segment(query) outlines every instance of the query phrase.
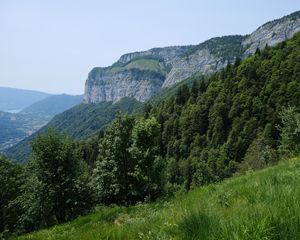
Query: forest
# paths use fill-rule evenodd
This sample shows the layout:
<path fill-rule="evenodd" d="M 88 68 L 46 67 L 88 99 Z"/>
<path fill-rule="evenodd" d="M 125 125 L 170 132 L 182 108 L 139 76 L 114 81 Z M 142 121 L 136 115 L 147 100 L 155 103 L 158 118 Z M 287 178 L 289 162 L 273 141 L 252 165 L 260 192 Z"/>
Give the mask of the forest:
<path fill-rule="evenodd" d="M 191 86 L 181 85 L 175 94 L 166 98 L 157 104 L 146 103 L 142 112 L 129 115 L 120 114 L 106 129 L 95 136 L 85 140 L 77 141 L 62 133 L 51 130 L 36 137 L 31 144 L 32 152 L 29 163 L 22 165 L 15 163 L 3 156 L 0 157 L 0 181 L 3 185 L 0 190 L 0 231 L 3 237 L 33 231 L 69 221 L 92 211 L 96 206 L 116 204 L 123 206 L 130 206 L 138 203 L 155 201 L 168 198 L 179 192 L 187 192 L 200 186 L 221 181 L 234 175 L 276 164 L 277 160 L 300 155 L 300 34 L 296 34 L 293 38 L 274 47 L 267 46 L 262 50 L 258 49 L 254 55 L 242 60 L 237 58 L 234 64 L 228 66 L 223 70 L 208 77 L 200 77 L 195 79 Z"/>

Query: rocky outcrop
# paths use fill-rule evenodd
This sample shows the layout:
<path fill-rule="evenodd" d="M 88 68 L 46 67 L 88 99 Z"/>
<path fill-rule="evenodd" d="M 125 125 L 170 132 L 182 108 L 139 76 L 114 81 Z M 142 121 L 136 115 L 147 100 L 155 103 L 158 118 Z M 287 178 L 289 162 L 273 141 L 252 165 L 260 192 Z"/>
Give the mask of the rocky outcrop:
<path fill-rule="evenodd" d="M 248 37 L 242 43 L 246 50 L 243 55 L 246 56 L 253 54 L 257 48 L 263 48 L 267 45 L 272 46 L 277 44 L 288 39 L 292 38 L 294 34 L 300 31 L 300 11 L 287 16 L 280 19 L 269 22 L 261 26 Z"/>
<path fill-rule="evenodd" d="M 108 102 L 111 101 L 115 102 L 125 97 L 133 97 L 139 101 L 143 102 L 151 97 L 153 93 L 158 92 L 164 82 L 165 76 L 158 72 L 146 70 L 134 69 L 123 69 L 116 71 L 113 69 L 102 69 L 100 72 L 98 69 L 94 69 L 89 75 L 88 82 L 86 85 L 85 90 L 84 101 L 88 103 L 96 103 L 104 101 Z"/>
<path fill-rule="evenodd" d="M 181 58 L 177 59 L 172 63 L 172 67 L 166 78 L 164 82 L 163 87 L 170 87 L 175 84 L 193 75 L 198 72 L 202 74 L 210 74 L 223 68 L 229 63 L 234 62 L 235 58 L 240 54 L 241 43 L 244 38 L 243 36 L 225 36 L 227 37 L 214 38 L 209 40 L 190 49 L 190 51 L 186 54 L 181 56 Z M 225 51 L 223 51 L 227 49 L 235 49 L 229 54 Z"/>
<path fill-rule="evenodd" d="M 148 58 L 146 57 L 158 59 L 165 61 L 167 63 L 171 63 L 175 61 L 179 58 L 191 48 L 193 46 L 174 46 L 172 47 L 158 48 L 154 48 L 146 51 L 130 53 L 122 55 L 118 61 L 117 63 L 125 64 L 135 59 L 142 58 Z"/>
<path fill-rule="evenodd" d="M 154 48 L 146 51 L 130 53 L 123 55 L 116 63 L 109 67 L 103 68 L 94 68 L 89 74 L 85 87 L 84 103 L 95 103 L 105 101 L 111 101 L 115 102 L 125 97 L 133 97 L 140 101 L 144 102 L 159 91 L 161 88 L 170 87 L 179 82 L 197 73 L 204 74 L 210 74 L 223 68 L 230 63 L 233 63 L 238 56 L 242 58 L 252 54 L 259 48 L 263 48 L 267 45 L 271 46 L 288 39 L 292 37 L 295 33 L 300 31 L 300 11 L 279 19 L 264 24 L 251 34 L 246 36 L 235 35 L 216 38 L 211 39 L 198 45 L 166 47 L 164 48 Z"/>

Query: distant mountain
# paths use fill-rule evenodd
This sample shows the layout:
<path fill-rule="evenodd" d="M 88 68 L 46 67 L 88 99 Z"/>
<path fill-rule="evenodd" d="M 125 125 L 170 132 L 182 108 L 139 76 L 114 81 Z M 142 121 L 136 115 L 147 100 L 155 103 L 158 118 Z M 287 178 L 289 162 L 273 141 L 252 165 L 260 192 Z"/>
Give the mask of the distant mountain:
<path fill-rule="evenodd" d="M 46 93 L 37 91 L 30 90 L 16 89 L 14 88 L 0 87 L 0 111 L 8 111 L 6 112 L 15 111 L 19 111 L 29 106 L 34 103 L 46 98 L 47 97 L 51 95 L 51 94 Z"/>
<path fill-rule="evenodd" d="M 38 116 L 45 119 L 50 119 L 56 115 L 65 111 L 82 102 L 83 98 L 83 96 L 82 95 L 78 95 L 74 96 L 65 94 L 60 94 L 62 95 L 53 95 L 31 105 L 20 112 L 22 114 L 29 114 L 33 115 Z"/>
<path fill-rule="evenodd" d="M 237 58 L 244 58 L 255 53 L 257 48 L 263 48 L 267 45 L 271 46 L 284 41 L 293 37 L 294 34 L 300 31 L 300 11 L 292 14 L 265 24 L 260 27 L 251 34 L 243 36 L 239 35 L 221 37 L 213 38 L 198 45 L 180 46 L 161 48 L 155 48 L 142 52 L 136 52 L 123 55 L 118 61 L 111 66 L 103 68 L 94 68 L 89 74 L 85 86 L 84 103 L 71 109 L 56 117 L 46 126 L 37 133 L 41 132 L 50 127 L 63 131 L 75 138 L 83 138 L 94 134 L 103 128 L 112 121 L 119 110 L 129 113 L 134 111 L 141 106 L 141 102 L 145 102 L 150 99 L 151 104 L 161 102 L 165 98 L 176 93 L 176 89 L 184 82 L 192 85 L 192 76 L 207 75 L 211 74 L 235 62 Z M 28 138 L 6 151 L 11 157 L 20 161 L 25 161 L 29 151 L 29 142 L 35 135 Z M 131 99 L 136 99 L 135 102 Z"/>
<path fill-rule="evenodd" d="M 16 114 L 9 113 L 5 112 L 0 112 L 0 151 L 11 146 L 15 143 L 23 139 L 27 136 L 27 130 L 25 126 L 26 122 L 26 121 Z"/>
<path fill-rule="evenodd" d="M 145 102 L 162 89 L 170 87 L 193 75 L 198 72 L 205 75 L 213 73 L 234 62 L 237 57 L 243 58 L 252 54 L 259 48 L 263 48 L 267 45 L 272 46 L 278 43 L 286 40 L 292 38 L 295 33 L 300 31 L 300 11 L 299 11 L 282 18 L 266 23 L 249 35 L 242 36 L 238 35 L 219 37 L 213 38 L 197 45 L 167 47 L 161 48 L 154 48 L 146 51 L 129 53 L 124 55 L 115 63 L 108 67 L 97 67 L 91 70 L 86 81 L 84 100 L 87 103 L 96 103 L 104 101 L 111 101 L 115 102 L 125 97 L 133 97 L 140 101 Z"/>
<path fill-rule="evenodd" d="M 54 116 L 63 112 L 68 109 L 69 109 L 82 102 L 82 95 L 75 96 L 63 94 L 61 95 L 52 95 L 41 100 L 31 105 L 20 112 L 15 114 L 11 113 L 4 112 L 0 112 L 0 151 L 1 151 L 16 144 L 25 138 L 29 136 L 38 130 L 49 122 Z"/>
<path fill-rule="evenodd" d="M 63 132 L 76 139 L 80 139 L 88 137 L 98 132 L 106 127 L 115 117 L 119 113 L 132 113 L 141 107 L 143 104 L 132 98 L 124 98 L 117 103 L 109 102 L 104 102 L 97 104 L 86 104 L 82 103 L 54 117 L 49 123 L 34 134 L 20 142 L 16 145 L 6 150 L 5 153 L 7 155 L 11 158 L 19 162 L 26 162 L 30 153 L 30 142 L 36 135 L 47 131 L 47 129 L 52 128 L 61 132 Z"/>

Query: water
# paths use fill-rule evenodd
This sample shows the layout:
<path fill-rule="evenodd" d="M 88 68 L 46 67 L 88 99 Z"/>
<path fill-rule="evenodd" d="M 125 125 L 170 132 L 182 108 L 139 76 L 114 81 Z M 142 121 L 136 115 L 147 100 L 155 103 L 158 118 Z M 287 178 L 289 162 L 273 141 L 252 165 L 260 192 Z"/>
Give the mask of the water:
<path fill-rule="evenodd" d="M 18 113 L 23 109 L 14 109 L 10 110 L 5 110 L 5 112 L 14 113 Z"/>

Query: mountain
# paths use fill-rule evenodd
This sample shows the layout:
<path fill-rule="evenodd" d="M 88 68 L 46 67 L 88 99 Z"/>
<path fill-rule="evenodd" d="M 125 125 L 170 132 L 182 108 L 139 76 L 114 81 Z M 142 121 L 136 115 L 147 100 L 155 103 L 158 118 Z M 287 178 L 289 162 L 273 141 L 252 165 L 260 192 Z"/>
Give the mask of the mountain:
<path fill-rule="evenodd" d="M 48 119 L 49 120 L 54 116 L 65 111 L 82 102 L 84 96 L 80 95 L 75 96 L 64 94 L 60 94 L 62 95 L 53 95 L 31 105 L 20 112 L 21 114 L 28 115 L 28 114 L 38 116 L 47 120 Z"/>
<path fill-rule="evenodd" d="M 132 98 L 124 98 L 118 102 L 114 104 L 111 102 L 104 102 L 96 104 L 86 104 L 82 103 L 60 114 L 55 116 L 48 124 L 43 127 L 38 131 L 9 149 L 5 150 L 5 154 L 11 158 L 20 162 L 26 162 L 28 158 L 31 151 L 30 148 L 30 141 L 38 134 L 45 132 L 50 128 L 52 128 L 58 131 L 63 132 L 76 139 L 81 139 L 92 135 L 98 132 L 103 129 L 114 119 L 117 114 L 122 113 L 132 113 L 141 107 L 142 104 L 136 100 Z"/>
<path fill-rule="evenodd" d="M 84 104 L 74 108 L 54 118 L 44 129 L 51 127 L 63 131 L 76 138 L 83 138 L 91 135 L 97 132 L 113 120 L 119 105 L 122 105 L 124 101 L 117 102 L 127 96 L 134 98 L 141 102 L 144 102 L 150 99 L 150 103 L 159 103 L 167 97 L 174 95 L 181 86 L 187 82 L 190 87 L 194 79 L 205 74 L 211 74 L 216 71 L 225 67 L 229 63 L 233 63 L 237 57 L 246 58 L 247 55 L 252 54 L 256 51 L 257 47 L 264 47 L 266 44 L 273 45 L 291 37 L 295 32 L 299 31 L 300 23 L 300 11 L 277 20 L 267 23 L 260 27 L 250 35 L 244 36 L 230 36 L 211 39 L 205 42 L 195 46 L 156 48 L 143 52 L 138 52 L 126 54 L 121 57 L 118 62 L 107 68 L 94 68 L 89 74 L 86 84 L 84 98 Z M 23 141 L 6 151 L 10 157 L 19 161 L 26 161 L 29 152 L 29 143 L 33 136 Z M 140 107 L 140 104 L 135 103 L 131 109 L 125 108 L 125 112 L 129 113 L 134 111 L 133 107 Z"/>
<path fill-rule="evenodd" d="M 116 115 L 121 113 L 126 114 L 126 113 L 130 114 L 137 110 L 142 104 L 136 100 L 132 98 L 123 98 L 118 102 L 114 104 L 111 102 L 104 102 L 97 104 L 81 104 L 74 107 L 54 117 L 41 131 L 45 131 L 46 129 L 51 128 L 64 132 L 73 138 L 77 139 L 81 139 L 94 134 L 104 128 L 114 119 Z"/>
<path fill-rule="evenodd" d="M 82 102 L 82 95 L 78 96 L 75 96 L 63 94 L 61 95 L 52 95 L 34 103 L 18 113 L 14 113 L 0 112 L 0 151 L 13 146 L 25 138 L 29 136 L 38 130 L 43 126 L 47 124 L 54 116 Z"/>
<path fill-rule="evenodd" d="M 91 70 L 86 81 L 84 99 L 84 103 L 95 103 L 105 101 L 111 101 L 115 102 L 126 96 L 135 98 L 139 101 L 145 102 L 163 88 L 170 87 L 179 82 L 197 73 L 206 75 L 217 71 L 234 62 L 237 57 L 244 58 L 254 53 L 257 48 L 263 48 L 267 45 L 271 46 L 288 39 L 292 37 L 296 32 L 300 31 L 300 11 L 299 11 L 282 18 L 266 23 L 249 35 L 243 36 L 238 35 L 213 38 L 198 45 L 168 47 L 162 48 L 155 48 L 142 52 L 136 52 L 123 55 L 118 61 L 111 66 L 102 68 L 98 67 Z"/>
<path fill-rule="evenodd" d="M 76 240 L 87 239 L 91 240 L 104 239 L 210 239 L 291 239 L 298 239 L 300 234 L 299 221 L 300 210 L 298 201 L 300 197 L 299 184 L 300 158 L 282 162 L 276 166 L 242 176 L 237 177 L 215 184 L 194 189 L 186 194 L 182 194 L 167 200 L 149 204 L 140 204 L 128 207 L 120 206 L 100 207 L 94 212 L 66 224 L 57 225 L 49 229 L 43 230 L 20 236 L 18 240 L 32 240 L 45 239 L 52 240 L 71 239 Z"/>
<path fill-rule="evenodd" d="M 20 237 L 24 239 L 212 239 L 297 239 L 300 233 L 299 181 L 300 125 L 300 31 L 290 39 L 279 43 L 274 47 L 267 46 L 242 60 L 238 58 L 223 69 L 209 76 L 195 75 L 191 81 L 175 83 L 176 93 L 166 91 L 154 105 L 145 104 L 142 112 L 128 116 L 119 116 L 104 132 L 82 141 L 74 141 L 54 132 L 38 137 L 34 144 L 34 160 L 29 163 L 22 173 L 22 166 L 1 157 L 2 168 L 2 182 L 7 182 L 3 192 L 3 217 L 2 232 L 4 237 L 23 232 L 33 232 Z M 126 97 L 116 102 L 103 102 L 96 104 L 81 104 L 53 122 L 58 131 L 66 131 L 78 140 L 85 134 L 93 134 L 113 119 L 120 108 L 114 109 L 121 104 L 129 112 L 142 104 L 135 99 Z M 37 231 L 48 226 L 51 230 Z M 94 210 L 92 215 L 80 216 Z M 259 172 L 252 171 L 270 167 Z"/>
<path fill-rule="evenodd" d="M 19 116 L 20 115 L 4 112 L 0 112 L 0 151 L 11 146 L 15 143 L 25 138 L 27 135 L 28 128 L 26 128 L 26 120 Z"/>
<path fill-rule="evenodd" d="M 14 112 L 15 111 L 19 111 L 29 106 L 34 103 L 46 98 L 52 94 L 36 91 L 19 89 L 3 87 L 0 87 L 0 111 L 10 111 Z"/>

